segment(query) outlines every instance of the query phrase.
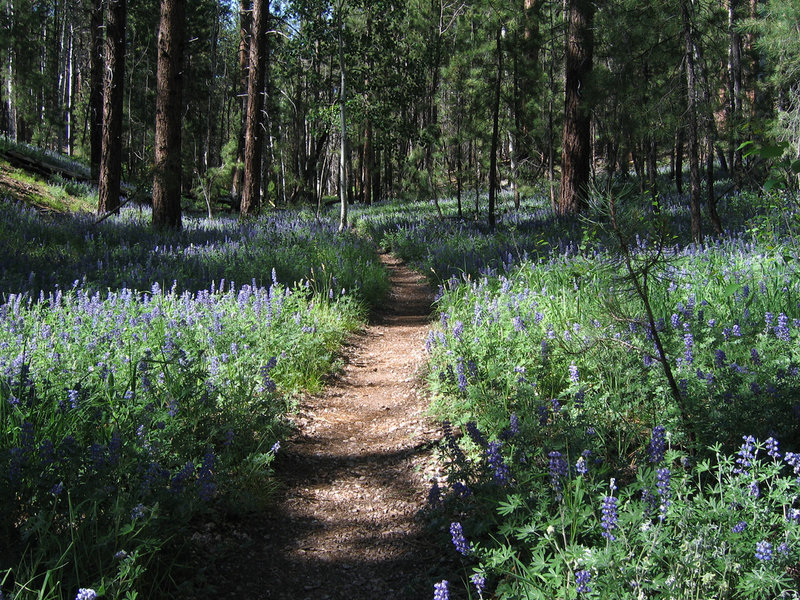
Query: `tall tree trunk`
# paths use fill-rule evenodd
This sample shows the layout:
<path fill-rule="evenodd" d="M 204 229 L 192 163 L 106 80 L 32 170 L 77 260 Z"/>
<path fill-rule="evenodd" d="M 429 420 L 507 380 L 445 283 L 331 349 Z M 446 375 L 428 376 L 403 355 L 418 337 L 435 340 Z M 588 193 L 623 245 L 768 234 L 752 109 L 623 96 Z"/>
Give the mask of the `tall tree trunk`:
<path fill-rule="evenodd" d="M 241 216 L 250 216 L 258 210 L 260 203 L 261 169 L 261 160 L 263 149 L 264 117 L 264 93 L 267 65 L 267 29 L 269 17 L 269 0 L 253 0 L 252 30 L 249 57 L 248 98 L 246 118 L 244 164 L 244 174 L 241 201 Z"/>
<path fill-rule="evenodd" d="M 460 120 L 458 118 L 456 128 L 457 126 L 456 135 L 457 142 L 456 155 L 456 180 L 457 216 L 459 220 L 463 219 L 462 199 L 463 159 L 462 144 L 460 140 L 459 130 Z"/>
<path fill-rule="evenodd" d="M 703 239 L 701 217 L 701 184 L 699 148 L 697 93 L 695 58 L 695 48 L 693 28 L 690 13 L 689 0 L 681 0 L 681 11 L 685 48 L 685 56 L 687 83 L 687 121 L 691 188 L 690 197 L 691 230 L 693 242 L 702 243 Z"/>
<path fill-rule="evenodd" d="M 242 165 L 244 161 L 246 121 L 248 98 L 248 63 L 251 23 L 250 0 L 240 0 L 239 18 L 240 32 L 238 51 L 239 82 L 240 118 L 239 130 L 237 136 L 237 143 L 236 166 L 233 172 L 231 191 L 231 195 L 235 205 L 239 206 L 242 191 L 244 170 Z"/>
<path fill-rule="evenodd" d="M 185 29 L 185 0 L 161 0 L 160 21 L 158 39 L 156 115 L 155 132 L 155 162 L 154 166 L 152 226 L 181 229 L 181 136 L 182 114 L 183 56 Z"/>
<path fill-rule="evenodd" d="M 647 142 L 648 146 L 647 151 L 647 168 L 648 184 L 650 191 L 652 207 L 655 212 L 659 213 L 661 209 L 658 198 L 657 183 L 657 145 L 654 135 L 649 135 Z"/>
<path fill-rule="evenodd" d="M 121 170 L 122 158 L 122 128 L 125 72 L 125 54 L 126 0 L 108 0 L 108 10 L 106 26 L 105 59 L 105 75 L 103 101 L 102 149 L 99 172 L 98 200 L 98 215 L 118 210 L 120 203 Z"/>
<path fill-rule="evenodd" d="M 339 230 L 343 231 L 347 226 L 348 210 L 348 198 L 349 188 L 347 174 L 347 166 L 348 162 L 347 151 L 346 102 L 346 75 L 344 57 L 343 28 L 342 12 L 344 8 L 344 0 L 340 0 L 338 15 L 338 52 L 340 72 L 340 133 L 341 137 L 340 144 L 339 179 L 340 211 Z"/>
<path fill-rule="evenodd" d="M 373 176 L 374 162 L 373 135 L 371 122 L 368 116 L 365 126 L 365 134 L 364 139 L 362 171 L 363 175 L 362 190 L 362 202 L 366 205 L 371 205 L 373 198 Z"/>
<path fill-rule="evenodd" d="M 591 0 L 569 0 L 569 27 L 566 54 L 565 107 L 562 149 L 562 174 L 558 214 L 563 215 L 578 213 L 587 206 L 587 188 L 590 180 L 591 140 L 591 116 L 584 100 L 583 91 L 592 68 L 593 50 L 593 33 L 594 5 Z"/>
<path fill-rule="evenodd" d="M 65 118 L 65 134 L 66 150 L 68 155 L 72 157 L 74 150 L 74 93 L 75 71 L 75 51 L 74 47 L 75 41 L 74 29 L 71 22 L 68 27 L 69 31 L 68 42 L 68 50 L 66 70 L 66 80 L 65 101 L 66 105 Z"/>
<path fill-rule="evenodd" d="M 721 235 L 723 231 L 720 217 L 717 210 L 717 200 L 714 188 L 714 183 L 715 179 L 714 172 L 714 138 L 710 131 L 707 136 L 706 175 L 706 199 L 709 212 L 709 217 L 716 234 Z"/>
<path fill-rule="evenodd" d="M 493 107 L 493 118 L 490 156 L 489 179 L 488 216 L 488 223 L 490 230 L 494 230 L 496 225 L 495 207 L 498 184 L 497 167 L 497 156 L 499 141 L 499 126 L 500 96 L 502 79 L 503 63 L 502 34 L 502 28 L 498 27 L 496 34 L 497 72 L 495 84 Z"/>
<path fill-rule="evenodd" d="M 674 151 L 675 155 L 674 160 L 674 175 L 676 187 L 676 190 L 679 195 L 683 193 L 683 168 L 684 146 L 684 131 L 683 126 L 679 126 L 676 131 L 675 140 L 675 147 Z"/>
<path fill-rule="evenodd" d="M 17 111 L 17 103 L 15 97 L 14 88 L 16 64 L 17 59 L 15 49 L 15 44 L 10 44 L 8 51 L 6 88 L 7 94 L 8 134 L 14 142 L 18 142 Z M 10 30 L 14 31 L 14 21 L 15 17 L 14 8 L 14 3 L 10 1 L 6 3 L 6 21 Z"/>
<path fill-rule="evenodd" d="M 740 139 L 737 133 L 738 125 L 743 117 L 742 88 L 743 79 L 742 62 L 742 38 L 738 28 L 736 13 L 737 0 L 728 0 L 728 23 L 730 40 L 729 57 L 729 98 L 728 107 L 729 151 L 729 165 L 734 184 L 737 189 L 741 186 L 743 159 L 742 150 L 738 148 Z"/>

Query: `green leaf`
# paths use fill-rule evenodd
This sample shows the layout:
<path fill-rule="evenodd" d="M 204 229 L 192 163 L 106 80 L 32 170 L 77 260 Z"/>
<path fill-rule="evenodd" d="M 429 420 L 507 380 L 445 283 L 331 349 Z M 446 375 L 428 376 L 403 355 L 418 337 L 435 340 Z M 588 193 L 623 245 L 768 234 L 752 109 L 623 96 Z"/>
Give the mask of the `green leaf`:
<path fill-rule="evenodd" d="M 732 296 L 739 290 L 741 286 L 737 283 L 732 283 L 725 287 L 722 293 L 723 297 L 728 298 Z"/>
<path fill-rule="evenodd" d="M 498 514 L 503 516 L 507 516 L 511 514 L 521 506 L 522 506 L 522 498 L 518 495 L 509 495 L 506 501 L 502 501 L 498 503 L 497 510 Z"/>

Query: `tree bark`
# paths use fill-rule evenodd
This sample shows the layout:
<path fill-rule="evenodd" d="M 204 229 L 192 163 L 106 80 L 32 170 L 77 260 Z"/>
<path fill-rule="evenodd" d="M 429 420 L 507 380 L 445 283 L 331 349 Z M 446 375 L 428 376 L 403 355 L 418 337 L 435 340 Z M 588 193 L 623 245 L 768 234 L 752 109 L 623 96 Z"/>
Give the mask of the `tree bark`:
<path fill-rule="evenodd" d="M 674 154 L 674 174 L 676 190 L 679 195 L 683 193 L 683 168 L 684 146 L 684 131 L 683 126 L 679 126 L 676 131 Z"/>
<path fill-rule="evenodd" d="M 269 9 L 268 0 L 253 0 L 252 26 L 249 57 L 248 94 L 245 135 L 244 170 L 240 212 L 242 216 L 253 215 L 260 207 L 261 161 L 263 149 L 264 121 L 264 90 L 267 66 L 267 29 L 269 18 Z"/>
<path fill-rule="evenodd" d="M 338 52 L 340 71 L 340 133 L 341 137 L 340 144 L 339 178 L 340 211 L 339 232 L 347 228 L 348 208 L 348 198 L 349 188 L 347 174 L 347 166 L 348 162 L 347 151 L 346 104 L 346 76 L 344 55 L 342 12 L 344 8 L 344 0 L 340 0 L 338 15 Z"/>
<path fill-rule="evenodd" d="M 237 151 L 236 158 L 237 166 L 244 162 L 246 122 L 246 118 L 248 99 L 248 64 L 251 21 L 250 14 L 250 0 L 240 0 L 239 18 L 240 34 L 238 50 L 239 84 L 240 123 L 237 135 Z M 241 197 L 243 181 L 243 166 L 238 166 L 233 170 L 231 193 L 234 203 L 238 208 Z"/>
<path fill-rule="evenodd" d="M 98 196 L 98 215 L 119 210 L 120 200 L 122 152 L 122 128 L 125 72 L 125 34 L 127 10 L 126 0 L 108 0 L 108 10 L 106 26 L 105 59 L 105 75 L 103 99 L 103 117 L 101 155 L 99 171 Z"/>
<path fill-rule="evenodd" d="M 694 36 L 689 7 L 689 0 L 681 0 L 681 11 L 685 48 L 685 56 L 687 83 L 687 120 L 691 190 L 690 197 L 691 232 L 693 241 L 701 244 L 703 240 L 700 208 L 701 204 L 701 183 L 699 149 L 698 115 Z"/>
<path fill-rule="evenodd" d="M 560 215 L 576 214 L 587 206 L 587 188 L 590 180 L 591 164 L 591 117 L 583 94 L 587 80 L 592 68 L 593 52 L 593 34 L 594 4 L 589 0 L 569 0 L 569 29 L 566 50 L 565 111 L 562 145 L 562 175 L 558 211 Z"/>
<path fill-rule="evenodd" d="M 154 167 L 152 224 L 156 227 L 181 229 L 181 135 L 182 117 L 183 57 L 185 26 L 185 0 L 161 0 L 160 21 L 158 39 L 156 115 L 155 130 L 155 162 Z"/>

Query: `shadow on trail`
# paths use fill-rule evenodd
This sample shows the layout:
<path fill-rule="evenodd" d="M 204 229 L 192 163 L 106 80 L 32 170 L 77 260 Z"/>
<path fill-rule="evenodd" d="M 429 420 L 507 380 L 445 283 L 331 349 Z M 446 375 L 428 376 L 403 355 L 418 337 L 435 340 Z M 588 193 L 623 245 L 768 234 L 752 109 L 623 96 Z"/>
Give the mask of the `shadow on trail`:
<path fill-rule="evenodd" d="M 415 482 L 408 475 L 407 462 L 429 451 L 430 442 L 426 441 L 394 451 L 317 456 L 306 453 L 306 442 L 300 436 L 276 463 L 276 475 L 289 483 L 278 493 L 275 510 L 266 515 L 252 515 L 230 525 L 246 534 L 248 539 L 240 551 L 248 557 L 244 563 L 238 563 L 236 549 L 227 548 L 209 568 L 208 577 L 218 572 L 235 587 L 226 591 L 218 590 L 217 596 L 243 599 L 316 600 L 429 599 L 432 594 L 432 582 L 445 578 L 454 567 L 441 559 L 441 549 L 426 527 L 425 514 L 420 514 Z M 311 510 L 311 505 L 327 493 L 351 494 L 358 499 L 347 516 Z M 333 481 L 338 485 L 334 493 L 327 486 Z M 369 491 L 372 497 L 360 498 Z"/>

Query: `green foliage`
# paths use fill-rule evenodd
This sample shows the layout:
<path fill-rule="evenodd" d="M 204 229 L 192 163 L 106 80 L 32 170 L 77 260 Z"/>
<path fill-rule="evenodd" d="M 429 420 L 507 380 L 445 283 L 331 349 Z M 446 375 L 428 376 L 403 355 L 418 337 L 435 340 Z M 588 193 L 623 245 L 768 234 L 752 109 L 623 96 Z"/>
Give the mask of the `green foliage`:
<path fill-rule="evenodd" d="M 199 519 L 213 522 L 228 515 L 269 508 L 273 489 L 272 463 L 289 428 L 285 415 L 298 393 L 319 390 L 325 375 L 337 366 L 337 353 L 344 336 L 358 327 L 365 315 L 365 301 L 376 301 L 387 289 L 387 276 L 373 252 L 355 237 L 311 225 L 308 215 L 239 223 L 210 220 L 202 229 L 160 234 L 156 245 L 203 267 L 204 272 L 173 270 L 175 282 L 169 290 L 153 282 L 146 291 L 107 284 L 121 276 L 116 270 L 137 265 L 137 253 L 117 254 L 107 264 L 108 281 L 79 277 L 74 284 L 55 287 L 34 297 L 27 293 L 7 292 L 0 309 L 0 472 L 0 591 L 15 598 L 73 598 L 80 586 L 114 598 L 157 597 L 194 578 L 186 559 L 197 549 L 190 535 Z M 64 246 L 64 270 L 75 258 L 71 252 L 100 250 L 103 255 L 149 243 L 146 228 L 131 211 L 106 221 L 95 239 L 86 235 L 81 217 L 52 222 L 8 204 L 2 221 L 3 241 L 48 240 L 40 259 L 52 258 L 53 247 Z M 207 277 L 233 275 L 224 267 L 250 244 L 247 260 L 265 284 L 236 285 Z M 35 244 L 11 255 L 28 269 Z M 284 270 L 276 258 L 284 251 L 293 271 Z M 280 277 L 298 273 L 297 283 L 281 284 Z M 75 276 L 67 271 L 55 274 L 66 280 Z M 210 236 L 202 247 L 197 234 Z M 152 247 L 144 257 L 160 252 Z"/>
<path fill-rule="evenodd" d="M 771 437 L 766 444 L 749 437 L 734 456 L 713 447 L 709 458 L 699 461 L 667 446 L 669 438 L 664 436 L 661 451 L 637 454 L 626 471 L 616 472 L 597 459 L 597 441 L 569 439 L 569 415 L 556 415 L 544 426 L 528 426 L 515 433 L 505 430 L 500 463 L 491 443 L 478 448 L 467 468 L 452 468 L 454 489 L 439 510 L 462 521 L 469 549 L 462 561 L 466 571 L 486 577 L 495 598 L 714 598 L 767 599 L 791 593 L 799 584 L 794 566 L 799 558 L 797 454 L 781 454 Z M 448 457 L 463 465 L 458 443 L 450 437 Z M 498 463 L 508 471 L 507 480 L 496 479 Z"/>

